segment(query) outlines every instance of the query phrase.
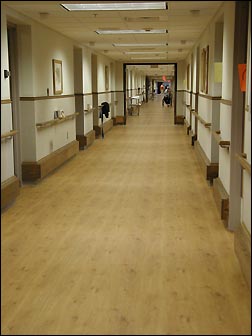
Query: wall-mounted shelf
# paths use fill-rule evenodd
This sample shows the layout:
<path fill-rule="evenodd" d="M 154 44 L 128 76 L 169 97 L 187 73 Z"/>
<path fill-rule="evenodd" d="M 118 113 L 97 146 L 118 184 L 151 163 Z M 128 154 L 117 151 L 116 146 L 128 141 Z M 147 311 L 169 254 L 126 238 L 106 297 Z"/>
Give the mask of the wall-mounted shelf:
<path fill-rule="evenodd" d="M 36 125 L 37 129 L 42 129 L 54 126 L 55 125 L 62 123 L 66 121 L 74 119 L 76 116 L 80 114 L 77 112 L 70 115 L 68 115 L 63 118 L 59 119 L 55 119 L 44 122 L 38 123 Z"/>
<path fill-rule="evenodd" d="M 10 139 L 19 132 L 16 130 L 12 130 L 6 133 L 2 134 L 1 135 L 1 140 L 5 140 Z"/>
<path fill-rule="evenodd" d="M 221 136 L 220 135 L 221 131 L 220 130 L 218 131 L 213 132 L 214 137 L 217 142 L 218 143 L 220 147 L 229 149 L 230 145 L 230 141 L 222 140 Z"/>
<path fill-rule="evenodd" d="M 243 169 L 245 169 L 251 176 L 251 164 L 249 164 L 249 162 L 247 160 L 247 154 L 243 153 L 241 154 L 236 154 L 236 157 L 238 160 Z"/>
<path fill-rule="evenodd" d="M 200 118 L 199 114 L 194 111 L 192 111 L 192 112 L 199 121 L 203 124 L 205 128 L 209 128 L 211 127 L 211 123 L 207 122 L 201 117 Z"/>

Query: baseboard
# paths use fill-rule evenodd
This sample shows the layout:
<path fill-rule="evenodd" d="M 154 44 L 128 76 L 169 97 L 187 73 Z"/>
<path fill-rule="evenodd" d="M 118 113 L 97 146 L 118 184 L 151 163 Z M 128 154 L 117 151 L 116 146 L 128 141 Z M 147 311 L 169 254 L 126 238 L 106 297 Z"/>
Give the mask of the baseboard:
<path fill-rule="evenodd" d="M 92 130 L 85 135 L 76 135 L 76 140 L 79 141 L 79 149 L 82 150 L 92 145 L 95 139 L 95 132 L 96 131 Z"/>
<path fill-rule="evenodd" d="M 213 179 L 218 177 L 218 173 L 219 165 L 218 163 L 211 163 L 204 152 L 198 141 L 194 141 L 194 145 L 196 154 L 204 175 L 206 179 L 210 181 L 211 183 L 213 180 Z"/>
<path fill-rule="evenodd" d="M 221 218 L 226 228 L 228 227 L 229 206 L 229 196 L 222 183 L 220 179 L 221 178 L 217 178 L 213 179 L 213 193 L 216 204 Z"/>
<path fill-rule="evenodd" d="M 123 116 L 116 116 L 116 125 L 120 124 L 123 125 L 125 124 L 125 117 Z"/>
<path fill-rule="evenodd" d="M 113 120 L 111 119 L 109 120 L 104 123 L 103 124 L 103 133 L 105 134 L 110 130 L 113 128 Z M 99 138 L 101 135 L 102 131 L 102 127 L 100 126 L 93 126 L 93 130 L 94 128 L 96 138 Z"/>
<path fill-rule="evenodd" d="M 1 183 L 1 209 L 3 209 L 10 205 L 16 198 L 19 195 L 20 191 L 20 183 L 19 179 L 15 176 L 12 177 Z"/>
<path fill-rule="evenodd" d="M 251 235 L 248 231 L 244 223 L 242 223 L 235 232 L 234 235 L 234 249 L 240 264 L 242 272 L 243 272 L 245 279 L 251 291 Z"/>
<path fill-rule="evenodd" d="M 184 125 L 184 121 L 185 117 L 182 115 L 176 115 L 175 120 L 175 124 L 179 124 Z"/>
<path fill-rule="evenodd" d="M 36 162 L 22 162 L 22 177 L 23 181 L 34 181 L 43 178 L 67 161 L 79 152 L 79 143 L 76 139 L 70 143 Z"/>

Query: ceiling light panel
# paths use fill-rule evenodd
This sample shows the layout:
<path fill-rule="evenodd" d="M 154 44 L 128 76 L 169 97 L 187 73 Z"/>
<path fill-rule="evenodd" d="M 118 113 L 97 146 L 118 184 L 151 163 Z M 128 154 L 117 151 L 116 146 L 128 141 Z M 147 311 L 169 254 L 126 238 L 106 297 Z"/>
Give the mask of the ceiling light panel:
<path fill-rule="evenodd" d="M 69 11 L 99 11 L 103 10 L 107 11 L 111 11 L 115 10 L 118 11 L 127 10 L 125 11 L 131 10 L 135 11 L 136 10 L 162 10 L 167 9 L 167 5 L 166 2 L 157 2 L 135 3 L 122 3 L 119 2 L 115 3 L 102 3 L 96 4 L 98 3 L 92 4 L 93 3 L 85 4 L 62 4 L 60 5 Z"/>
<path fill-rule="evenodd" d="M 138 52 L 140 51 L 135 52 L 131 51 L 132 52 L 124 52 L 124 54 L 163 54 L 167 52 L 165 51 L 146 51 Z"/>
<path fill-rule="evenodd" d="M 137 30 L 96 30 L 96 33 L 99 34 L 165 34 L 169 32 L 165 29 L 139 29 Z"/>
<path fill-rule="evenodd" d="M 114 43 L 113 46 L 116 47 L 153 47 L 166 46 L 169 44 L 167 43 L 142 43 L 144 44 L 138 43 Z"/>

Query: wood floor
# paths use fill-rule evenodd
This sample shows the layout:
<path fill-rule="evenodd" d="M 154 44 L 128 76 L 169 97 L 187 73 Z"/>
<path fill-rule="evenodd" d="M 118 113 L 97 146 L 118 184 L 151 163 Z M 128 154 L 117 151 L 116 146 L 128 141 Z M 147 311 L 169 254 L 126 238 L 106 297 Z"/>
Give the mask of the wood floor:
<path fill-rule="evenodd" d="M 24 185 L 15 203 L 1 215 L 2 237 L 2 314 L 1 329 L 2 335 L 170 335 L 250 335 L 251 318 L 250 293 L 241 272 L 239 264 L 234 252 L 234 234 L 225 230 L 219 216 L 211 188 L 204 177 L 194 151 L 182 126 L 173 125 L 173 110 L 161 106 L 160 98 L 143 105 L 139 116 L 128 117 L 127 126 L 116 126 L 102 139 L 96 140 L 90 148 L 83 151 L 39 183 Z"/>

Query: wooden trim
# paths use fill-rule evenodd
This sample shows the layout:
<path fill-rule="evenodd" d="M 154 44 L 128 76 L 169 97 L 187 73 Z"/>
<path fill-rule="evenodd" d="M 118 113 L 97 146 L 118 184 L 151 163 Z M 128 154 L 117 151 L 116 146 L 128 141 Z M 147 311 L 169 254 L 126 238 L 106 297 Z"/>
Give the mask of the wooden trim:
<path fill-rule="evenodd" d="M 237 152 L 235 156 L 236 158 L 239 162 L 242 168 L 245 169 L 251 176 L 251 165 L 247 160 L 247 155 L 245 153 L 241 154 L 237 154 Z"/>
<path fill-rule="evenodd" d="M 229 196 L 222 183 L 220 179 L 221 178 L 216 178 L 214 179 L 213 180 L 213 193 L 216 205 L 218 209 L 220 216 L 223 221 L 225 227 L 229 226 L 228 225 L 229 205 Z"/>
<path fill-rule="evenodd" d="M 186 118 L 182 115 L 176 115 L 175 120 L 175 124 L 183 125 L 184 124 L 184 120 Z"/>
<path fill-rule="evenodd" d="M 37 130 L 47 128 L 64 122 L 70 120 L 74 119 L 76 115 L 79 115 L 79 112 L 77 112 L 70 115 L 68 115 L 63 118 L 59 119 L 55 119 L 44 122 L 38 123 L 36 123 Z"/>
<path fill-rule="evenodd" d="M 219 165 L 218 163 L 211 163 L 209 159 L 207 157 L 204 151 L 200 145 L 199 141 L 198 140 L 194 142 L 195 147 L 195 151 L 197 156 L 205 178 L 211 182 L 213 181 L 213 179 L 218 177 L 218 173 Z"/>
<path fill-rule="evenodd" d="M 192 94 L 197 96 L 198 94 L 199 96 L 199 92 L 194 93 L 193 91 Z"/>
<path fill-rule="evenodd" d="M 1 209 L 3 209 L 11 204 L 16 198 L 19 194 L 20 190 L 20 183 L 19 179 L 15 176 L 12 177 L 1 183 Z"/>
<path fill-rule="evenodd" d="M 1 135 L 1 139 L 12 137 L 18 133 L 18 130 L 12 130 L 8 132 Z"/>
<path fill-rule="evenodd" d="M 55 99 L 70 98 L 74 98 L 75 96 L 75 94 L 70 94 L 72 95 L 63 95 L 47 96 L 30 97 L 20 97 L 20 101 L 33 101 L 42 100 Z"/>
<path fill-rule="evenodd" d="M 251 291 L 251 235 L 248 231 L 244 223 L 241 223 L 237 229 L 234 234 L 234 249 L 240 264 L 241 269 L 244 275 L 246 281 Z"/>
<path fill-rule="evenodd" d="M 1 104 L 11 104 L 12 102 L 12 100 L 10 99 L 4 99 L 6 100 L 1 100 Z"/>
<path fill-rule="evenodd" d="M 205 121 L 199 114 L 194 111 L 191 112 L 195 115 L 195 117 L 206 127 L 204 128 L 208 128 L 211 127 L 211 123 Z"/>
<path fill-rule="evenodd" d="M 113 128 L 113 121 L 114 120 L 110 119 L 108 120 L 104 123 L 103 124 L 103 131 L 104 135 L 106 133 Z M 99 138 L 101 136 L 102 132 L 102 126 L 93 126 L 93 128 L 95 132 L 96 138 Z"/>
<path fill-rule="evenodd" d="M 220 96 L 212 96 L 204 94 L 199 93 L 198 96 L 201 97 L 211 100 L 220 100 L 223 98 Z"/>
<path fill-rule="evenodd" d="M 232 106 L 232 100 L 221 99 L 221 102 L 222 104 Z"/>
<path fill-rule="evenodd" d="M 79 141 L 75 140 L 50 154 L 38 161 L 34 162 L 22 162 L 22 177 L 23 181 L 33 181 L 41 179 L 45 177 L 50 173 L 60 166 L 79 152 Z"/>
<path fill-rule="evenodd" d="M 115 120 L 116 125 L 123 124 L 124 126 L 125 122 L 125 117 L 123 116 L 117 116 L 116 115 Z"/>
<path fill-rule="evenodd" d="M 76 140 L 80 141 L 79 142 L 79 149 L 82 150 L 86 148 L 87 147 L 91 146 L 95 140 L 95 132 L 96 131 L 92 130 L 91 131 L 84 135 L 76 135 Z"/>
<path fill-rule="evenodd" d="M 218 131 L 212 132 L 212 133 L 214 137 L 214 138 L 220 147 L 224 148 L 229 149 L 230 145 L 230 141 L 222 140 L 221 136 L 220 135 L 221 131 L 219 129 Z"/>

